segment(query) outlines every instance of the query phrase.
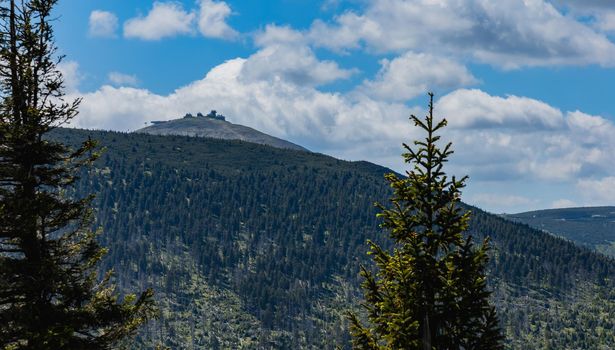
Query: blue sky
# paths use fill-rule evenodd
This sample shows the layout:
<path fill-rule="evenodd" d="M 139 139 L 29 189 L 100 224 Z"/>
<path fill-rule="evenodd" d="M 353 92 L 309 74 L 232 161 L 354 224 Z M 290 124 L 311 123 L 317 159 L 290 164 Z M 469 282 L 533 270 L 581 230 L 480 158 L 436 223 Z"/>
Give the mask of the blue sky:
<path fill-rule="evenodd" d="M 493 212 L 515 212 L 541 208 L 615 204 L 615 19 L 615 2 L 604 0 L 412 0 L 322 0 L 232 1 L 200 0 L 180 1 L 60 0 L 57 10 L 56 34 L 58 46 L 67 59 L 61 65 L 70 97 L 84 97 L 80 114 L 72 123 L 78 127 L 128 131 L 138 129 L 151 120 L 173 119 L 189 112 L 219 110 L 232 122 L 247 125 L 323 153 L 350 160 L 367 160 L 402 171 L 400 144 L 419 136 L 406 118 L 411 114 L 425 114 L 426 91 L 436 91 L 436 114 L 450 120 L 444 138 L 453 142 L 456 152 L 448 168 L 451 173 L 471 176 L 463 200 Z"/>

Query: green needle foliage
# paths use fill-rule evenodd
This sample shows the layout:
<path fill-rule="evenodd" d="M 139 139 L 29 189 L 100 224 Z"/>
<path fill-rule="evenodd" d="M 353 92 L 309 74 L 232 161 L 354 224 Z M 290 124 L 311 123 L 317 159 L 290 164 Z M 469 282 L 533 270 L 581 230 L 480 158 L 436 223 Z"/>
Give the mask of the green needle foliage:
<path fill-rule="evenodd" d="M 135 295 L 117 296 L 110 271 L 99 281 L 96 265 L 107 251 L 96 242 L 96 233 L 89 229 L 92 225 L 91 196 L 80 199 L 70 198 L 67 193 L 76 182 L 78 171 L 96 159 L 96 142 L 87 139 L 76 151 L 45 137 L 50 130 L 76 116 L 79 101 L 65 102 L 63 98 L 63 80 L 58 68 L 52 28 L 49 21 L 51 10 L 58 0 L 0 1 L 0 349 L 109 349 L 130 334 L 153 315 L 154 309 L 151 290 Z"/>
<path fill-rule="evenodd" d="M 382 212 L 377 215 L 383 219 L 381 226 L 389 231 L 396 245 L 391 254 L 373 242 L 369 242 L 371 255 L 377 268 L 375 273 L 362 266 L 361 271 L 369 326 L 365 326 L 355 314 L 349 313 L 354 349 L 488 349 L 502 349 L 502 337 L 494 307 L 489 304 L 489 292 L 486 285 L 485 269 L 488 258 L 488 246 L 486 241 L 478 247 L 473 244 L 472 237 L 464 238 L 463 233 L 468 227 L 470 213 L 462 210 L 459 206 L 461 190 L 467 177 L 460 179 L 447 177 L 442 168 L 452 152 L 450 142 L 442 149 L 437 146 L 440 137 L 435 133 L 447 125 L 446 120 L 434 121 L 433 112 L 433 94 L 430 93 L 429 114 L 422 120 L 412 115 L 410 120 L 427 134 L 425 139 L 413 142 L 416 149 L 404 144 L 406 151 L 403 155 L 405 162 L 412 166 L 406 177 L 400 178 L 393 174 L 387 174 L 386 178 L 394 190 L 390 209 L 378 204 Z"/>

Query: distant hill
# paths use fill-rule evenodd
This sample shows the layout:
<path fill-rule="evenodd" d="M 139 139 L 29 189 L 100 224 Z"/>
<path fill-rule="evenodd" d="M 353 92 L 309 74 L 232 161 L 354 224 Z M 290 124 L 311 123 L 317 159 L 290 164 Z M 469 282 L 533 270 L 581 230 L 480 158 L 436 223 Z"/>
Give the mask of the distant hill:
<path fill-rule="evenodd" d="M 224 116 L 218 115 L 213 111 L 207 115 L 197 114 L 195 117 L 188 113 L 184 118 L 166 121 L 154 121 L 152 125 L 146 127 L 135 131 L 137 133 L 143 133 L 155 135 L 175 135 L 199 137 L 205 137 L 229 140 L 237 140 L 287 149 L 307 151 L 305 148 L 285 140 L 268 135 L 252 128 L 226 121 Z"/>
<path fill-rule="evenodd" d="M 549 232 L 556 235 L 564 237 L 579 244 L 584 245 L 608 255 L 615 257 L 615 206 L 606 206 L 604 207 L 590 207 L 551 209 L 526 212 L 522 213 L 505 215 L 508 219 L 527 224 L 532 227 Z"/>
<path fill-rule="evenodd" d="M 349 350 L 345 312 L 350 309 L 361 310 L 360 265 L 373 266 L 367 255 L 366 239 L 371 239 L 391 249 L 387 234 L 380 230 L 374 202 L 387 203 L 392 190 L 382 176 L 391 170 L 366 162 L 346 162 L 325 155 L 230 140 L 190 137 L 59 129 L 50 136 L 65 143 L 76 145 L 90 136 L 107 149 L 92 169 L 86 172 L 76 184 L 75 197 L 96 191 L 95 216 L 104 233 L 99 237 L 109 250 L 103 265 L 116 271 L 119 290 L 126 291 L 154 287 L 161 317 L 141 333 L 132 349 L 151 349 L 161 343 L 173 349 L 332 349 L 338 344 Z M 615 343 L 615 262 L 607 257 L 554 236 L 468 206 L 473 211 L 470 232 L 477 242 L 490 235 L 492 248 L 488 279 L 507 340 L 507 349 L 614 349 Z"/>

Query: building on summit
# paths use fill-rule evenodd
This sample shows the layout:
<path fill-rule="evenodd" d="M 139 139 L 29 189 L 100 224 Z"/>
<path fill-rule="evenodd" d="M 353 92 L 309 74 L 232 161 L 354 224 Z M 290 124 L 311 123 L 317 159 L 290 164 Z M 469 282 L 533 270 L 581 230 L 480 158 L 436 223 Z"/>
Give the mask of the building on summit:
<path fill-rule="evenodd" d="M 204 115 L 200 112 L 197 113 L 196 117 L 194 116 L 190 113 L 185 113 L 187 114 L 183 117 L 185 118 L 209 118 L 218 120 L 225 121 L 225 116 L 219 114 L 218 115 L 216 110 L 212 110 L 209 114 L 205 115 Z"/>

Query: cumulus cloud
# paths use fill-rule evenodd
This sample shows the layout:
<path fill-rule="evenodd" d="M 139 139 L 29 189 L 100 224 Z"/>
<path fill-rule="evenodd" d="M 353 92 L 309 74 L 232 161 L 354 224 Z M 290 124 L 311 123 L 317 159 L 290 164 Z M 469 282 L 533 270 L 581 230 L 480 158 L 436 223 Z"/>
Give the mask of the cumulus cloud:
<path fill-rule="evenodd" d="M 247 81 L 241 77 L 246 60 L 237 58 L 224 63 L 211 70 L 204 78 L 179 89 L 168 95 L 158 95 L 144 89 L 104 86 L 96 92 L 84 93 L 80 116 L 73 121 L 74 126 L 92 128 L 122 130 L 135 130 L 152 120 L 162 120 L 175 119 L 183 113 L 216 109 L 228 116 L 231 121 L 253 127 L 276 136 L 287 138 L 300 144 L 333 154 L 346 159 L 360 157 L 368 152 L 368 148 L 380 145 L 373 153 L 388 152 L 392 145 L 397 149 L 405 136 L 413 134 L 406 117 L 410 110 L 402 104 L 383 103 L 366 98 L 353 98 L 334 93 L 321 92 L 311 87 L 301 86 L 280 80 L 275 82 L 263 81 Z"/>
<path fill-rule="evenodd" d="M 615 33 L 615 2 L 608 0 L 554 0 L 554 2 L 559 8 L 582 21 L 592 26 L 597 30 L 609 34 Z"/>
<path fill-rule="evenodd" d="M 568 112 L 567 124 L 570 128 L 578 131 L 584 135 L 583 139 L 577 140 L 586 146 L 593 146 L 600 145 L 606 139 L 608 139 L 615 135 L 615 127 L 612 122 L 600 116 L 594 116 L 578 111 Z"/>
<path fill-rule="evenodd" d="M 305 45 L 306 41 L 304 37 L 304 34 L 288 26 L 279 26 L 271 24 L 268 24 L 263 31 L 257 32 L 254 37 L 254 43 L 259 47 L 265 47 L 275 45 Z"/>
<path fill-rule="evenodd" d="M 542 129 L 555 129 L 564 126 L 564 119 L 561 111 L 543 102 L 534 99 L 512 95 L 505 97 L 492 96 L 478 89 L 459 89 L 445 96 L 438 101 L 438 110 L 449 119 L 451 126 L 455 128 L 474 129 L 496 128 L 503 129 L 517 129 L 521 128 Z"/>
<path fill-rule="evenodd" d="M 615 175 L 596 179 L 580 179 L 577 183 L 577 188 L 582 195 L 582 196 L 596 205 L 612 205 L 615 197 Z"/>
<path fill-rule="evenodd" d="M 611 33 L 615 32 L 615 10 L 608 11 L 604 11 L 596 14 L 596 26 L 602 31 Z"/>
<path fill-rule="evenodd" d="M 238 33 L 227 24 L 226 21 L 227 17 L 231 15 L 232 11 L 228 4 L 222 1 L 201 0 L 199 13 L 198 26 L 201 34 L 206 37 L 216 38 L 231 39 L 237 37 Z"/>
<path fill-rule="evenodd" d="M 124 23 L 124 36 L 128 38 L 135 38 L 145 40 L 158 40 L 163 38 L 177 36 L 177 35 L 194 33 L 193 24 L 196 14 L 185 11 L 180 3 L 172 2 L 154 2 L 153 6 L 149 13 L 145 16 L 138 16 L 129 20 Z"/>
<path fill-rule="evenodd" d="M 138 80 L 136 76 L 137 75 L 123 74 L 125 73 L 115 72 L 110 72 L 108 75 L 108 79 L 113 85 L 120 86 L 135 86 L 138 84 Z"/>
<path fill-rule="evenodd" d="M 582 178 L 604 176 L 615 172 L 615 154 L 606 151 L 615 148 L 615 140 L 611 137 L 615 132 L 615 127 L 612 122 L 599 116 L 593 116 L 577 111 L 563 112 L 543 102 L 525 97 L 509 96 L 505 97 L 493 96 L 479 90 L 460 89 L 442 97 L 436 102 L 436 114 L 448 118 L 450 126 L 446 132 L 446 138 L 453 141 L 457 150 L 455 157 L 461 171 L 480 181 L 503 181 L 518 180 L 567 182 Z"/>
<path fill-rule="evenodd" d="M 296 46 L 274 45 L 262 49 L 251 56 L 243 67 L 242 77 L 248 81 L 261 81 L 265 80 L 272 81 L 282 80 L 294 83 L 300 85 L 320 85 L 340 79 L 344 79 L 349 77 L 353 74 L 354 70 L 341 69 L 335 61 L 322 61 L 318 60 L 311 49 L 306 46 Z"/>
<path fill-rule="evenodd" d="M 346 12 L 329 23 L 317 20 L 306 35 L 314 44 L 340 51 L 363 47 L 375 52 L 401 52 L 409 50 L 418 51 L 441 52 L 469 57 L 479 61 L 506 68 L 516 68 L 520 66 L 564 65 L 574 64 L 599 64 L 605 66 L 615 66 L 615 46 L 608 38 L 587 24 L 565 15 L 550 3 L 543 0 L 520 1 L 516 0 L 504 0 L 496 2 L 473 0 L 422 0 L 414 1 L 392 0 L 376 0 L 368 4 L 364 12 Z"/>
<path fill-rule="evenodd" d="M 149 13 L 145 16 L 139 16 L 126 21 L 124 25 L 124 36 L 128 38 L 136 38 L 144 40 L 158 40 L 163 38 L 196 33 L 196 28 L 205 37 L 231 40 L 237 38 L 239 34 L 225 22 L 232 13 L 230 6 L 225 1 L 200 0 L 198 4 L 198 9 L 190 11 L 185 10 L 180 2 L 154 2 L 153 6 Z"/>
<path fill-rule="evenodd" d="M 494 193 L 481 193 L 472 196 L 469 200 L 470 203 L 479 207 L 480 208 L 489 208 L 498 207 L 510 212 L 510 210 L 515 211 L 515 208 L 532 206 L 538 203 L 536 199 L 515 195 L 506 195 Z"/>
<path fill-rule="evenodd" d="M 325 84 L 336 80 L 348 78 L 357 71 L 353 69 L 342 69 L 336 62 L 328 60 L 319 60 L 311 48 L 303 41 L 300 33 L 288 27 L 281 27 L 273 25 L 268 25 L 265 30 L 256 34 L 254 38 L 255 44 L 261 48 L 248 58 L 242 68 L 241 77 L 247 81 L 284 81 L 299 85 L 314 86 Z"/>
<path fill-rule="evenodd" d="M 553 208 L 570 208 L 575 207 L 577 206 L 576 202 L 573 201 L 568 199 L 558 199 L 560 200 L 553 201 L 550 207 Z"/>
<path fill-rule="evenodd" d="M 609 0 L 554 0 L 554 3 L 560 6 L 580 10 L 595 10 L 599 9 L 602 10 L 615 9 L 615 3 Z"/>
<path fill-rule="evenodd" d="M 426 49 L 434 47 L 443 36 L 456 36 L 472 29 L 473 24 L 471 18 L 464 18 L 463 13 L 457 13 L 461 9 L 447 1 L 439 1 L 421 0 L 412 2 L 396 0 L 376 0 L 368 5 L 364 13 L 346 12 L 339 16 L 330 24 L 318 19 L 314 22 L 308 35 L 315 44 L 337 50 L 352 49 L 364 45 L 369 49 L 382 52 L 399 52 L 422 47 Z"/>
<path fill-rule="evenodd" d="M 89 35 L 93 37 L 115 37 L 118 26 L 118 20 L 117 16 L 113 13 L 105 11 L 99 10 L 95 10 L 90 13 L 89 19 Z"/>
<path fill-rule="evenodd" d="M 478 82 L 471 73 L 462 65 L 449 59 L 435 56 L 430 54 L 408 52 L 392 60 L 384 59 L 380 61 L 381 67 L 375 79 L 366 81 L 358 88 L 362 92 L 380 99 L 399 101 L 407 100 L 422 94 L 429 90 L 454 88 L 468 85 Z"/>
<path fill-rule="evenodd" d="M 64 81 L 65 91 L 68 93 L 72 93 L 77 91 L 80 83 L 83 78 L 82 74 L 79 70 L 79 64 L 75 61 L 62 61 L 57 67 L 62 75 Z"/>

